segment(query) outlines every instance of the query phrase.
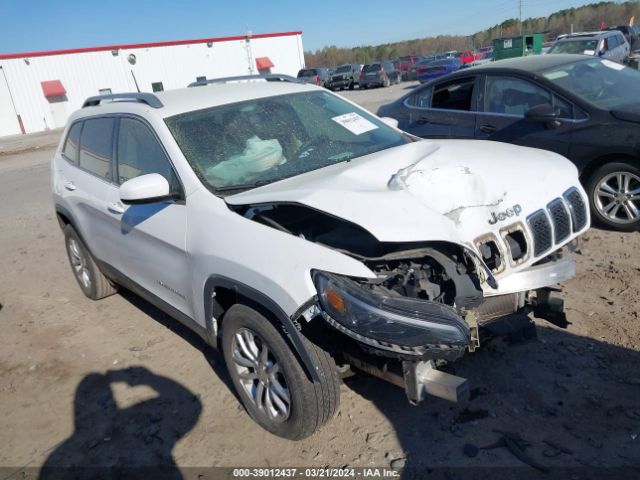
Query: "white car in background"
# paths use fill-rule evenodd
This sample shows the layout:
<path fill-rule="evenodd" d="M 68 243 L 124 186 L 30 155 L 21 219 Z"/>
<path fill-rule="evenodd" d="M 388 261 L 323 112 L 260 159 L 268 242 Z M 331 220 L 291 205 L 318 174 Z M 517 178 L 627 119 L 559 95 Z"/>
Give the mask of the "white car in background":
<path fill-rule="evenodd" d="M 559 36 L 555 43 L 547 52 L 547 54 L 580 54 L 596 56 L 623 64 L 630 54 L 630 46 L 621 31 L 599 31 L 597 32 L 583 32 Z"/>
<path fill-rule="evenodd" d="M 575 264 L 565 249 L 589 227 L 588 202 L 573 164 L 554 153 L 499 143 L 458 140 L 424 141 L 396 129 L 390 119 L 380 119 L 348 101 L 321 88 L 282 81 L 216 84 L 152 94 L 120 94 L 90 98 L 70 119 L 51 164 L 53 199 L 73 272 L 84 294 L 96 300 L 114 293 L 119 285 L 133 290 L 222 349 L 229 373 L 249 415 L 270 432 L 293 440 L 308 436 L 333 416 L 339 404 L 339 373 L 353 366 L 404 386 L 410 402 L 418 403 L 426 393 L 454 400 L 465 393 L 467 381 L 436 369 L 436 362 L 451 361 L 479 347 L 483 329 L 506 316 L 524 321 L 523 331 L 532 326 L 527 316 L 532 308 L 559 307 L 549 299 L 548 287 L 574 276 Z"/>

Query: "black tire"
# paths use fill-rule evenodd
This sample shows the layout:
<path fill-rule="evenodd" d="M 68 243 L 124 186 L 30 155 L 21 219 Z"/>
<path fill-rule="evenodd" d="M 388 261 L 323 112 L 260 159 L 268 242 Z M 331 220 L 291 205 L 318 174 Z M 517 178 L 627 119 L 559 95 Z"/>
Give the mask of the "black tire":
<path fill-rule="evenodd" d="M 640 215 L 635 216 L 636 214 L 629 206 L 635 206 L 636 211 L 640 209 L 640 192 L 632 195 L 627 192 L 640 190 L 640 168 L 633 164 L 622 161 L 608 163 L 597 169 L 589 178 L 586 185 L 586 189 L 589 199 L 593 220 L 601 225 L 614 230 L 623 231 L 637 231 L 640 227 Z M 608 192 L 599 187 L 605 183 L 612 189 L 612 199 L 605 196 Z M 618 175 L 622 175 L 622 186 L 618 184 Z M 625 179 L 629 179 L 628 189 L 624 188 Z M 599 191 L 604 193 L 599 196 Z"/>
<path fill-rule="evenodd" d="M 355 84 L 355 83 L 352 79 L 349 84 L 348 89 L 351 90 L 349 91 L 354 90 Z"/>
<path fill-rule="evenodd" d="M 75 230 L 71 225 L 67 225 L 64 229 L 65 245 L 72 272 L 81 289 L 86 296 L 93 300 L 98 300 L 116 293 L 117 289 L 104 275 L 100 270 L 88 249 Z"/>
<path fill-rule="evenodd" d="M 334 416 L 339 404 L 339 379 L 337 369 L 333 360 L 329 354 L 303 337 L 303 341 L 309 353 L 320 378 L 319 382 L 312 381 L 306 374 L 300 362 L 285 339 L 272 324 L 261 314 L 248 306 L 236 304 L 227 311 L 222 322 L 221 343 L 228 372 L 247 412 L 262 427 L 275 435 L 292 440 L 299 440 L 309 436 Z M 247 357 L 243 352 L 240 343 L 250 344 L 245 340 L 238 342 L 238 335 L 243 338 L 248 331 L 253 335 L 255 359 L 253 365 L 248 366 L 239 364 L 237 358 L 246 361 Z M 277 419 L 271 418 L 266 413 L 268 408 L 267 396 L 271 398 L 270 403 L 274 406 L 276 398 L 289 407 L 286 414 Z M 268 377 L 268 386 L 261 389 L 260 402 L 266 404 L 259 408 L 252 392 L 258 393 L 260 383 Z M 259 366 L 265 344 L 268 349 L 268 360 L 262 363 L 272 365 L 267 368 Z M 274 394 L 271 385 L 278 384 L 276 391 L 286 390 L 290 402 L 285 402 L 284 397 Z M 272 377 L 268 370 L 277 365 L 277 382 L 272 383 Z M 283 383 L 286 388 L 279 389 Z"/>
<path fill-rule="evenodd" d="M 385 77 L 382 83 L 382 87 L 385 88 L 389 87 L 391 85 L 391 81 L 390 81 L 389 77 Z"/>

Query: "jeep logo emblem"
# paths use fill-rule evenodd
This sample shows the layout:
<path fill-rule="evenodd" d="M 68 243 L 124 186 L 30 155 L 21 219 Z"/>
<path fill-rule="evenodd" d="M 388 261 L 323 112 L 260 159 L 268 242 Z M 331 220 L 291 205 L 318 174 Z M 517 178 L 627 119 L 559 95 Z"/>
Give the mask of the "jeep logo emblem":
<path fill-rule="evenodd" d="M 522 207 L 518 204 L 516 204 L 512 207 L 508 208 L 504 211 L 498 212 L 492 212 L 491 217 L 488 221 L 489 224 L 492 225 L 505 220 L 510 217 L 519 216 L 522 211 Z"/>

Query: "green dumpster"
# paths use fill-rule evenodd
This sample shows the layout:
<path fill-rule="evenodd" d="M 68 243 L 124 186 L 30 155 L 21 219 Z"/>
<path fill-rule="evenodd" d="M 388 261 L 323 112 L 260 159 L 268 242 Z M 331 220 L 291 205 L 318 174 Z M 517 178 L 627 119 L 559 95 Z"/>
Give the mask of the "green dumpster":
<path fill-rule="evenodd" d="M 543 41 L 543 33 L 535 33 L 510 37 L 497 38 L 493 40 L 493 56 L 494 60 L 498 60 L 542 53 L 541 52 Z"/>

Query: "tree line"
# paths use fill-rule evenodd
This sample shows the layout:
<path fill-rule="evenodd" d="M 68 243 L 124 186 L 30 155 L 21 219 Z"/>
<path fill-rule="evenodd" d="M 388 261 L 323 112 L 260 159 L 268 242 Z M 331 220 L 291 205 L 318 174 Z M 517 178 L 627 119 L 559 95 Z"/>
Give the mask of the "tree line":
<path fill-rule="evenodd" d="M 377 60 L 392 59 L 409 55 L 428 55 L 454 50 L 472 50 L 485 46 L 490 46 L 494 38 L 518 35 L 520 28 L 520 20 L 511 18 L 497 25 L 471 35 L 442 35 L 371 46 L 361 46 L 350 48 L 341 48 L 334 46 L 328 46 L 313 52 L 309 51 L 305 52 L 305 62 L 308 67 L 333 66 L 349 63 L 358 63 L 362 64 Z M 621 3 L 606 1 L 558 11 L 548 17 L 528 18 L 522 22 L 522 33 L 545 32 L 545 38 L 551 40 L 564 33 L 569 33 L 573 27 L 573 31 L 588 31 L 599 30 L 603 23 L 611 26 L 628 24 L 631 18 L 635 16 L 636 21 L 640 21 L 640 3 L 636 1 L 626 1 Z"/>

